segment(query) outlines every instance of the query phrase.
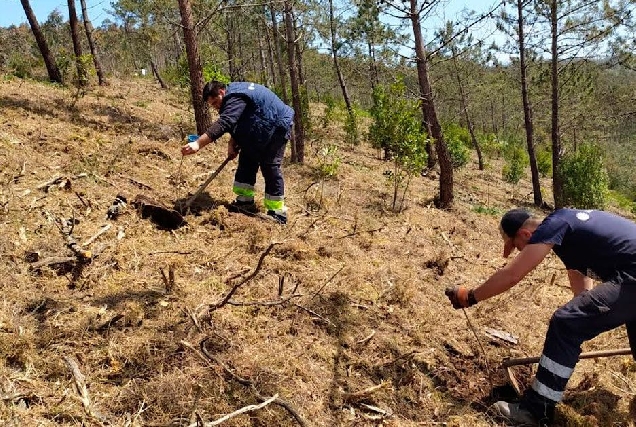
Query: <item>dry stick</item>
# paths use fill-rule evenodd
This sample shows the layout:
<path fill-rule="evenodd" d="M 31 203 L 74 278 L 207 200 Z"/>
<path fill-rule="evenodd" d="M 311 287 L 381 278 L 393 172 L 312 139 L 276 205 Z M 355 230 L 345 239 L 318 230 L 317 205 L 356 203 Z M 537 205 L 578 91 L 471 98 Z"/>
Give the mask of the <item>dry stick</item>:
<path fill-rule="evenodd" d="M 279 280 L 279 294 L 278 292 L 279 299 L 271 301 L 246 301 L 248 302 L 228 300 L 227 305 L 240 306 L 271 306 L 282 305 L 289 301 L 293 298 L 298 298 L 303 296 L 303 294 L 296 293 L 297 290 L 300 284 L 299 282 L 296 283 L 293 289 L 288 297 L 282 297 L 282 284 L 284 276 L 281 276 L 281 280 Z"/>
<path fill-rule="evenodd" d="M 103 234 L 107 232 L 112 226 L 112 224 L 108 224 L 104 226 L 95 234 L 88 239 L 82 244 L 85 248 L 91 244 L 98 238 Z"/>
<path fill-rule="evenodd" d="M 81 402 L 87 415 L 101 422 L 105 422 L 105 418 L 93 409 L 85 380 L 85 377 L 81 372 L 79 368 L 78 363 L 72 356 L 62 356 L 73 376 L 76 390 L 80 397 Z"/>
<path fill-rule="evenodd" d="M 336 326 L 332 321 L 327 318 L 308 308 L 300 305 L 296 303 L 292 303 L 293 305 L 302 310 L 314 316 L 319 318 L 330 325 L 335 328 Z"/>
<path fill-rule="evenodd" d="M 467 313 L 465 308 L 461 308 L 464 314 L 467 321 L 468 325 L 475 337 L 481 350 L 488 373 L 489 382 L 492 384 L 491 372 L 487 356 L 483 346 L 475 329 Z"/>
<path fill-rule="evenodd" d="M 238 410 L 224 416 L 214 421 L 201 424 L 198 421 L 189 425 L 188 427 L 209 427 L 218 425 L 234 417 L 244 413 L 260 409 L 266 406 L 275 401 L 278 397 L 277 394 L 257 405 L 249 405 L 242 408 Z"/>
<path fill-rule="evenodd" d="M 208 352 L 205 344 L 208 338 L 205 338 L 200 344 L 201 352 L 205 358 L 220 365 L 227 374 L 242 385 L 249 386 L 256 395 L 258 400 L 262 401 L 266 399 L 259 393 L 252 381 L 241 377 L 236 374 L 223 362 Z M 290 403 L 280 398 L 278 398 L 273 402 L 283 408 L 292 416 L 301 427 L 307 427 L 308 424 Z"/>
<path fill-rule="evenodd" d="M 360 234 L 364 233 L 368 233 L 372 234 L 372 233 L 381 231 L 385 228 L 386 224 L 376 229 L 366 230 L 354 231 L 348 234 L 338 237 L 337 238 L 337 239 L 341 239 L 354 236 Z"/>
<path fill-rule="evenodd" d="M 227 304 L 236 291 L 243 285 L 253 279 L 261 268 L 263 263 L 264 259 L 278 242 L 272 242 L 265 250 L 261 255 L 255 268 L 253 272 L 241 281 L 232 287 L 232 288 L 219 302 L 215 303 L 210 306 L 210 310 L 215 310 Z"/>
<path fill-rule="evenodd" d="M 311 298 L 311 300 L 312 300 L 322 292 L 322 291 L 338 274 L 344 269 L 345 265 L 343 264 L 340 269 L 333 274 L 314 294 Z"/>
<path fill-rule="evenodd" d="M 355 392 L 347 393 L 343 393 L 342 397 L 344 402 L 349 403 L 354 403 L 360 400 L 368 398 L 372 394 L 376 391 L 386 387 L 387 383 L 381 382 L 380 384 L 372 386 L 368 388 Z"/>

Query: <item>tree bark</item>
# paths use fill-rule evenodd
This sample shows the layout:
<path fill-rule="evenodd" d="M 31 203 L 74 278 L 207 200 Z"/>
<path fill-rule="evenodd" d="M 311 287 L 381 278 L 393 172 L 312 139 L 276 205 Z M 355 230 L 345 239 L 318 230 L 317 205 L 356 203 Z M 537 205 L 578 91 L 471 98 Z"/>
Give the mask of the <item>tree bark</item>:
<path fill-rule="evenodd" d="M 345 103 L 350 120 L 355 124 L 355 118 L 353 108 L 343 74 L 339 64 L 338 55 L 338 49 L 336 45 L 337 41 L 336 37 L 336 33 L 334 13 L 333 0 L 329 0 L 329 15 L 331 38 L 331 49 L 334 66 L 338 79 Z M 357 140 L 353 143 L 357 145 L 358 141 Z"/>
<path fill-rule="evenodd" d="M 273 37 L 273 42 L 275 46 L 275 51 L 276 61 L 278 65 L 279 77 L 279 81 L 282 98 L 285 103 L 289 103 L 289 99 L 287 94 L 286 81 L 286 75 L 283 64 L 283 57 L 278 27 L 278 23 L 276 17 L 276 12 L 274 8 L 273 4 L 270 4 L 270 11 L 272 23 Z"/>
<path fill-rule="evenodd" d="M 79 24 L 76 11 L 75 0 L 68 0 L 69 18 L 70 28 L 77 70 L 78 80 L 78 84 L 80 87 L 88 85 L 88 77 L 86 68 L 82 63 L 82 54 L 83 56 L 79 34 Z"/>
<path fill-rule="evenodd" d="M 155 62 L 151 56 L 150 61 L 151 69 L 153 74 L 159 83 L 162 89 L 168 89 L 168 86 L 162 78 L 159 73 L 158 68 Z"/>
<path fill-rule="evenodd" d="M 291 147 L 296 149 L 292 151 L 292 162 L 304 163 L 304 134 L 303 113 L 300 90 L 299 86 L 295 50 L 295 36 L 293 24 L 293 17 L 291 0 L 285 0 L 285 19 L 288 59 L 293 105 L 295 112 L 294 116 L 295 138 Z"/>
<path fill-rule="evenodd" d="M 410 0 L 410 17 L 414 36 L 417 70 L 420 93 L 424 120 L 428 122 L 427 126 L 430 130 L 430 135 L 434 140 L 437 156 L 440 167 L 440 175 L 439 179 L 440 189 L 438 207 L 442 209 L 451 209 L 453 202 L 453 171 L 449 153 L 443 137 L 441 126 L 437 117 L 432 90 L 428 73 L 428 60 L 426 54 L 422 33 L 418 8 L 417 0 Z"/>
<path fill-rule="evenodd" d="M 520 71 L 522 99 L 526 137 L 527 149 L 529 156 L 532 180 L 534 199 L 535 206 L 542 206 L 543 202 L 540 184 L 538 168 L 534 146 L 533 133 L 532 108 L 529 99 L 528 90 L 527 67 L 525 46 L 523 0 L 517 0 L 518 24 L 518 36 L 520 59 Z"/>
<path fill-rule="evenodd" d="M 93 27 L 89 18 L 86 5 L 86 0 L 80 0 L 81 7 L 85 30 L 97 76 L 98 78 L 98 84 L 101 86 L 106 84 L 102 66 L 99 58 L 93 36 Z"/>
<path fill-rule="evenodd" d="M 34 13 L 30 5 L 29 0 L 20 0 L 31 28 L 44 61 L 50 81 L 62 84 L 63 82 L 62 76 L 50 50 Z"/>
<path fill-rule="evenodd" d="M 553 172 L 553 190 L 555 209 L 563 207 L 563 185 L 559 170 L 561 151 L 561 147 L 559 131 L 559 102 L 558 79 L 558 18 L 557 14 L 558 0 L 550 0 L 551 47 L 551 136 L 552 150 Z"/>
<path fill-rule="evenodd" d="M 479 170 L 484 170 L 484 163 L 481 149 L 476 137 L 473 123 L 469 116 L 466 96 L 460 74 L 458 65 L 456 49 L 453 49 L 453 60 L 460 97 L 460 105 L 471 139 L 471 141 L 477 153 L 478 159 Z"/>
<path fill-rule="evenodd" d="M 202 94 L 204 84 L 198 48 L 191 7 L 190 0 L 179 0 L 179 6 L 183 30 L 189 69 L 191 94 L 195 114 L 195 118 L 198 134 L 204 133 L 211 124 L 211 119 L 208 110 L 207 104 L 203 101 Z"/>

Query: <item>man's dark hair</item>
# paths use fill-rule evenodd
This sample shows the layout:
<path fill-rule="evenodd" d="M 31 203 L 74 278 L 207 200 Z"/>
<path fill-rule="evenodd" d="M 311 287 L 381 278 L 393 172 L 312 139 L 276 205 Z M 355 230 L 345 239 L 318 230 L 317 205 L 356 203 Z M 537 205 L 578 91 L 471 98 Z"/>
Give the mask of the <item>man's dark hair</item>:
<path fill-rule="evenodd" d="M 203 102 L 207 102 L 208 98 L 212 97 L 213 98 L 218 96 L 220 90 L 226 89 L 226 85 L 224 83 L 214 80 L 209 82 L 204 86 L 203 91 Z"/>

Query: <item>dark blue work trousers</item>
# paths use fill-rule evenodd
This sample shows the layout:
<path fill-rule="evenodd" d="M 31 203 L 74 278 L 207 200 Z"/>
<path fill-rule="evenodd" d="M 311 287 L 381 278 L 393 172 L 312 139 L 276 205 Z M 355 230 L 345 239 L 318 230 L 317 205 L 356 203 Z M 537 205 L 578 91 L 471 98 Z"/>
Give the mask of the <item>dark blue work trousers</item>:
<path fill-rule="evenodd" d="M 525 392 L 522 404 L 539 418 L 549 422 L 553 420 L 555 406 L 562 398 L 566 385 L 579 358 L 582 343 L 595 337 L 603 332 L 611 330 L 625 324 L 632 353 L 636 359 L 636 280 L 627 274 L 619 274 L 616 279 L 599 284 L 591 290 L 582 292 L 555 312 L 550 321 L 539 366 L 531 388 Z"/>
<path fill-rule="evenodd" d="M 262 147 L 246 145 L 240 147 L 240 151 L 238 159 L 238 166 L 235 175 L 235 182 L 254 186 L 256 182 L 256 177 L 259 166 L 265 182 L 265 195 L 277 198 L 284 196 L 284 181 L 281 166 L 283 159 L 289 132 L 285 129 L 280 129 L 275 132 L 269 142 Z"/>

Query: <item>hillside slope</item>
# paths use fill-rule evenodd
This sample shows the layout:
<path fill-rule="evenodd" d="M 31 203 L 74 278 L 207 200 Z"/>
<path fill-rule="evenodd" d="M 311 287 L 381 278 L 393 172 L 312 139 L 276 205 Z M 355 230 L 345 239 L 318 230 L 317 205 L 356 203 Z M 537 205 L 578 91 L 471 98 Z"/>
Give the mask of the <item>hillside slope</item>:
<path fill-rule="evenodd" d="M 432 207 L 438 184 L 434 177 L 417 177 L 410 185 L 404 211 L 396 215 L 389 208 L 391 193 L 384 172 L 391 167 L 367 147 L 346 148 L 339 128 L 319 129 L 320 137 L 308 147 L 305 165 L 285 165 L 290 224 L 282 226 L 226 211 L 223 205 L 232 200 L 233 162 L 213 181 L 182 228 L 164 231 L 129 205 L 117 219 L 106 220 L 107 209 L 119 193 L 131 201 L 138 193 L 170 206 L 192 193 L 224 159 L 225 145 L 210 146 L 197 155 L 182 159 L 179 150 L 183 136 L 194 128 L 187 101 L 144 80 L 118 81 L 78 97 L 74 91 L 36 82 L 15 80 L 0 82 L 0 271 L 3 295 L 0 313 L 1 389 L 0 421 L 6 426 L 89 425 L 153 426 L 196 425 L 197 418 L 208 422 L 276 395 L 285 401 L 230 418 L 223 426 L 356 426 L 379 425 L 402 427 L 421 425 L 480 426 L 504 425 L 486 412 L 494 388 L 505 393 L 507 381 L 498 364 L 505 358 L 539 354 L 550 313 L 571 296 L 560 260 L 552 256 L 511 291 L 464 312 L 452 310 L 442 290 L 455 284 L 476 285 L 505 263 L 497 227 L 499 215 L 511 207 L 531 203 L 531 185 L 524 180 L 516 188 L 500 181 L 500 161 L 491 159 L 487 171 L 478 171 L 474 162 L 457 172 L 455 180 L 456 205 L 451 212 Z M 580 362 L 558 415 L 560 425 L 633 425 L 636 366 L 627 356 Z M 322 183 L 316 177 L 321 158 L 317 153 L 326 144 L 337 146 L 341 161 L 335 179 Z M 627 346 L 623 328 L 589 342 L 584 351 Z M 69 220 L 75 240 L 93 253 L 91 261 L 79 262 L 70 249 L 60 220 Z M 485 326 L 517 335 L 517 345 L 484 335 Z M 515 368 L 520 380 L 528 380 L 530 368 Z M 84 243 L 109 224 L 107 230 L 88 245 Z M 52 257 L 67 257 L 66 261 L 47 264 Z"/>

